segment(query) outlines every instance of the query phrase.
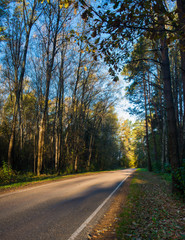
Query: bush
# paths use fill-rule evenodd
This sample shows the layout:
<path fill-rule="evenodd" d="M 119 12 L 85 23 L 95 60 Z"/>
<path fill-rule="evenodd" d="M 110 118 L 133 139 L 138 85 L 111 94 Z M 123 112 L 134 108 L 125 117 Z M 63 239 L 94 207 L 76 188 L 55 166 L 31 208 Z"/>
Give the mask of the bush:
<path fill-rule="evenodd" d="M 177 169 L 174 173 L 174 177 L 176 178 L 177 182 L 177 187 L 179 190 L 183 195 L 185 198 L 185 158 L 182 163 L 182 166 Z"/>
<path fill-rule="evenodd" d="M 15 181 L 16 177 L 16 174 L 9 166 L 7 162 L 3 161 L 3 165 L 1 169 L 0 167 L 0 184 L 2 185 L 10 183 L 14 181 Z"/>
<path fill-rule="evenodd" d="M 152 166 L 153 171 L 156 173 L 161 173 L 161 164 L 159 163 L 153 163 Z"/>
<path fill-rule="evenodd" d="M 168 163 L 167 162 L 164 166 L 164 173 L 171 173 L 172 172 L 171 169 L 171 165 Z"/>

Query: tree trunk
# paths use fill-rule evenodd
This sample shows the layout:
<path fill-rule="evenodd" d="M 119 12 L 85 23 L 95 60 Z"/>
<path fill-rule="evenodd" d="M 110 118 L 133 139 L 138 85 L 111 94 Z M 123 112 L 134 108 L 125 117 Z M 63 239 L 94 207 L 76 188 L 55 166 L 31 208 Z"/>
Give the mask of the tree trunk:
<path fill-rule="evenodd" d="M 158 168 L 158 155 L 157 148 L 156 137 L 153 126 L 152 119 L 151 105 L 150 94 L 151 94 L 150 91 L 149 77 L 150 77 L 148 73 L 148 86 L 147 95 L 149 106 L 149 110 L 151 122 L 151 128 L 153 141 L 154 149 L 154 153 L 156 165 Z"/>
<path fill-rule="evenodd" d="M 8 165 L 9 167 L 13 167 L 13 158 L 12 156 L 14 144 L 15 138 L 15 133 L 17 118 L 16 120 L 17 116 L 16 104 L 15 103 L 13 118 L 12 129 L 9 143 L 8 154 Z"/>
<path fill-rule="evenodd" d="M 162 60 L 161 68 L 163 80 L 164 88 L 164 96 L 167 115 L 168 131 L 168 138 L 169 160 L 171 164 L 173 174 L 172 175 L 172 191 L 174 192 L 178 191 L 177 186 L 177 181 L 175 177 L 174 172 L 180 165 L 179 164 L 178 141 L 177 127 L 175 113 L 174 105 L 173 100 L 171 84 L 170 67 L 169 59 L 167 42 L 166 41 L 166 37 L 165 32 L 163 38 L 160 39 L 161 47 L 161 62 Z M 160 17 L 160 21 L 160 22 L 164 23 L 164 19 L 161 19 L 164 17 Z M 165 30 L 164 24 L 163 26 L 163 30 Z"/>
<path fill-rule="evenodd" d="M 34 157 L 33 170 L 34 174 L 36 174 L 36 133 L 34 136 Z"/>
<path fill-rule="evenodd" d="M 91 163 L 92 151 L 93 137 L 93 135 L 92 134 L 91 134 L 89 146 L 89 155 L 87 165 L 87 172 L 88 170 L 89 172 Z"/>
<path fill-rule="evenodd" d="M 169 164 L 168 151 L 168 141 L 167 130 L 167 126 L 166 113 L 167 112 L 163 111 L 162 130 L 162 154 L 161 158 L 162 157 L 161 161 L 162 165 L 162 168 L 163 172 L 165 168 L 165 164 Z"/>
<path fill-rule="evenodd" d="M 39 132 L 38 147 L 37 165 L 37 176 L 39 176 L 42 168 L 43 156 L 43 150 L 44 142 L 45 124 L 42 122 L 44 122 L 44 118 L 42 118 L 41 121 L 39 128 Z"/>
<path fill-rule="evenodd" d="M 62 168 L 63 163 L 64 159 L 63 154 L 63 123 L 64 105 L 64 66 L 65 50 L 67 49 L 63 49 L 68 46 L 65 46 L 63 44 L 63 48 L 61 52 L 61 64 L 60 69 L 59 86 L 59 99 L 58 110 L 59 128 L 59 156 L 58 154 L 59 162 L 59 168 Z"/>
<path fill-rule="evenodd" d="M 150 153 L 149 143 L 148 128 L 148 123 L 147 108 L 147 102 L 146 87 L 146 81 L 143 77 L 144 94 L 145 106 L 145 121 L 146 137 L 146 144 L 147 154 L 148 170 L 151 171 L 152 171 L 152 167 Z"/>
<path fill-rule="evenodd" d="M 183 85 L 183 96 L 184 108 L 183 125 L 183 139 L 182 148 L 181 159 L 185 159 L 185 51 L 184 46 L 185 48 L 185 42 L 184 38 L 185 36 L 184 32 L 185 20 L 185 0 L 177 0 L 177 6 L 179 22 L 179 28 L 180 42 L 180 46 L 181 64 L 181 73 Z"/>

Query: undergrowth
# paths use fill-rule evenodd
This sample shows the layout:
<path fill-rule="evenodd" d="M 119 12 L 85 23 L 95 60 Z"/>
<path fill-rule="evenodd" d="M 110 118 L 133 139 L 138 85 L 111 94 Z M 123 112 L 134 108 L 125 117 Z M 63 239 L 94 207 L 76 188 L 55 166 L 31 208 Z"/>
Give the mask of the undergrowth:
<path fill-rule="evenodd" d="M 57 179 L 61 177 L 56 174 L 43 174 L 39 176 L 34 175 L 32 172 L 28 172 L 24 173 L 17 172 L 11 169 L 6 162 L 3 162 L 3 165 L 1 169 L 0 167 L 0 189 L 4 189 L 9 188 L 23 186 L 29 183 L 47 180 Z"/>
<path fill-rule="evenodd" d="M 34 175 L 34 173 L 32 172 L 24 172 L 26 173 L 17 172 L 11 169 L 6 162 L 3 162 L 3 166 L 0 169 L 0 188 L 1 190 L 6 189 L 15 188 L 39 182 L 48 181 L 53 181 L 61 179 L 70 177 L 74 177 L 89 174 L 95 174 L 101 172 L 103 171 L 86 172 L 76 173 L 70 173 L 64 172 L 66 173 L 49 172 L 42 174 L 39 176 Z M 107 170 L 103 172 L 111 171 L 113 170 Z"/>

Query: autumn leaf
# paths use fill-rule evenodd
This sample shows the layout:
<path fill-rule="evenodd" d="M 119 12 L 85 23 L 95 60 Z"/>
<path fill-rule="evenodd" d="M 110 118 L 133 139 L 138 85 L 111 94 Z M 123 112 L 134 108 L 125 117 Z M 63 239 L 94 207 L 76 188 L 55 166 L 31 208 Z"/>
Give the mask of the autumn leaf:
<path fill-rule="evenodd" d="M 67 8 L 69 7 L 69 2 L 68 2 L 64 4 L 64 7 Z"/>

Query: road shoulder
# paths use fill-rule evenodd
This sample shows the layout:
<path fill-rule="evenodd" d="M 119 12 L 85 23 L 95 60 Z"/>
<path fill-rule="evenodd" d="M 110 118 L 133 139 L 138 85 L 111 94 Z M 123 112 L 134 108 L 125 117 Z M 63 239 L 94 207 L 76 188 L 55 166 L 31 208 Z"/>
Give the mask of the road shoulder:
<path fill-rule="evenodd" d="M 94 240 L 93 239 L 103 240 L 107 239 L 114 240 L 116 239 L 116 229 L 118 225 L 119 220 L 119 216 L 121 212 L 126 201 L 126 197 L 129 191 L 129 187 L 133 174 L 132 175 L 128 177 L 121 187 L 119 189 L 115 195 L 113 200 L 108 210 L 104 215 L 99 221 L 94 228 L 90 234 L 89 233 L 88 239 Z"/>

